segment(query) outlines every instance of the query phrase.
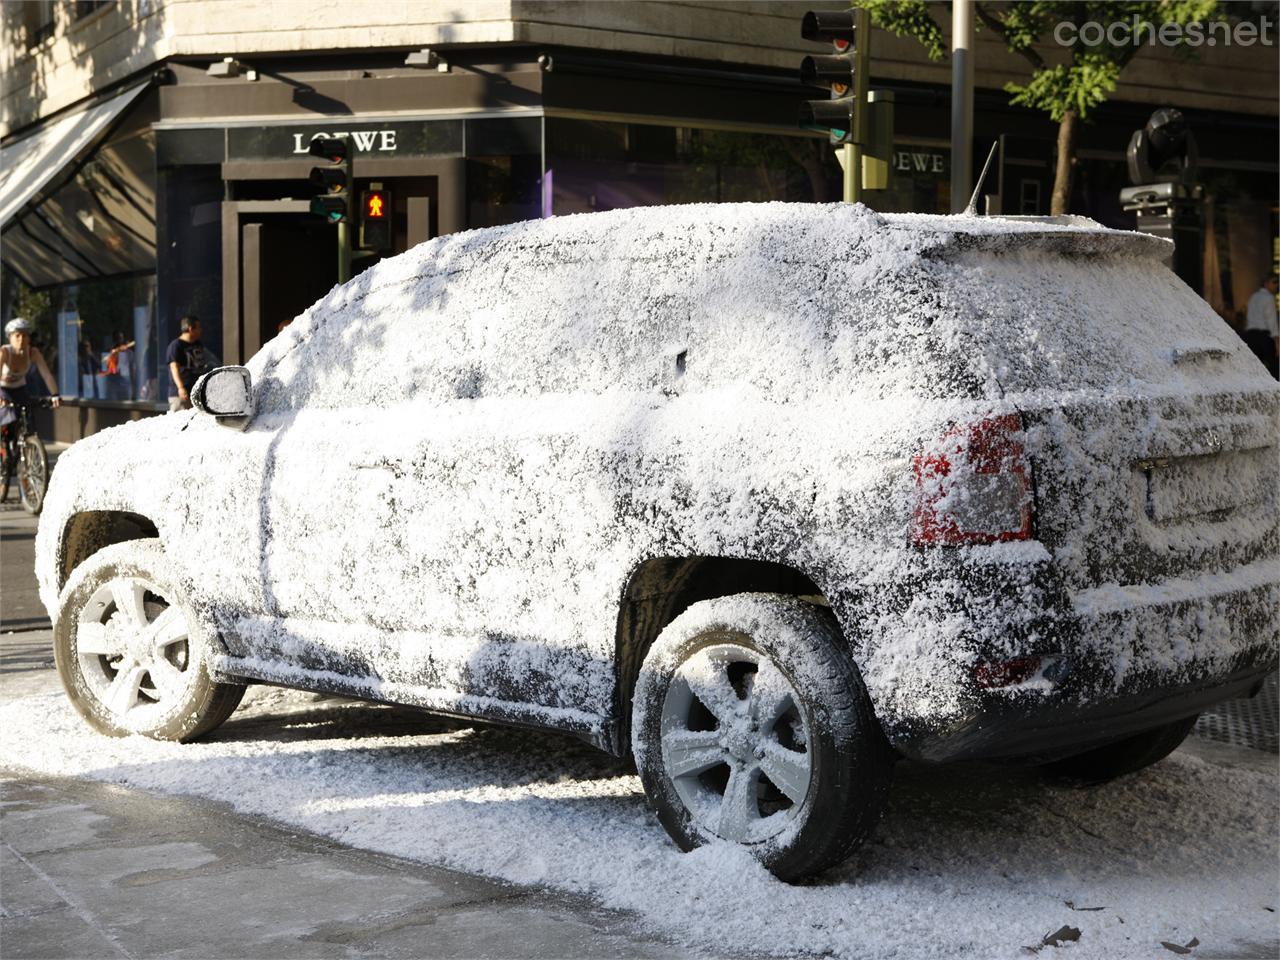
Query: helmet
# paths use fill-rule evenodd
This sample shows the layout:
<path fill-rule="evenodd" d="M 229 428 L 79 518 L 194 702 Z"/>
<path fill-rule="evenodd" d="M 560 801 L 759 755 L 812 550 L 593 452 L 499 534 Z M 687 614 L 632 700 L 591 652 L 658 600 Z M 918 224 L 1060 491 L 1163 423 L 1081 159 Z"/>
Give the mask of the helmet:
<path fill-rule="evenodd" d="M 32 328 L 30 322 L 23 318 L 14 318 L 6 324 L 4 330 L 6 337 L 15 332 L 25 332 L 30 333 Z"/>

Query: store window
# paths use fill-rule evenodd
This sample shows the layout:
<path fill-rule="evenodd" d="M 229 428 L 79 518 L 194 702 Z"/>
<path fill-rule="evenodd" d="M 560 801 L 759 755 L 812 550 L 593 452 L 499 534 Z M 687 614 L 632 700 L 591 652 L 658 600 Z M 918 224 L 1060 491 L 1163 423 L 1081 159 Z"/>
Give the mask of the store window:
<path fill-rule="evenodd" d="M 541 182 L 542 168 L 542 118 L 538 117 L 467 120 L 465 129 L 467 224 L 470 228 L 493 226 L 537 218 L 543 215 Z"/>
<path fill-rule="evenodd" d="M 164 353 L 170 341 L 178 335 L 179 319 L 185 315 L 196 315 L 201 321 L 203 342 L 207 352 L 216 357 L 224 356 L 222 313 L 222 245 L 221 204 L 225 190 L 219 167 L 212 164 L 193 164 L 184 166 L 164 167 L 158 173 L 158 193 L 161 199 L 157 212 L 162 241 L 157 248 L 158 287 L 156 305 L 158 336 L 157 399 L 163 401 L 174 387 L 164 365 Z"/>
<path fill-rule="evenodd" d="M 901 140 L 893 143 L 889 188 L 885 190 L 867 191 L 863 199 L 867 205 L 880 212 L 948 213 L 950 208 L 950 148 L 933 143 Z"/>
<path fill-rule="evenodd" d="M 155 275 L 132 277 L 116 277 L 60 287 L 50 292 L 50 307 L 56 318 L 58 330 L 55 363 L 60 394 L 91 401 L 155 404 L 164 398 L 158 382 L 161 361 L 159 335 L 155 319 Z"/>
<path fill-rule="evenodd" d="M 826 140 L 802 136 L 559 118 L 546 119 L 547 172 L 551 212 L 562 214 L 661 204 L 757 201 L 833 202 L 841 198 L 841 171 Z"/>
<path fill-rule="evenodd" d="M 1203 228 L 1205 251 L 1204 297 L 1226 321 L 1237 329 L 1243 329 L 1248 300 L 1269 273 L 1275 271 L 1280 253 L 1280 204 L 1275 172 L 1235 170 L 1205 165 L 1202 169 L 1200 179 L 1204 189 Z"/>

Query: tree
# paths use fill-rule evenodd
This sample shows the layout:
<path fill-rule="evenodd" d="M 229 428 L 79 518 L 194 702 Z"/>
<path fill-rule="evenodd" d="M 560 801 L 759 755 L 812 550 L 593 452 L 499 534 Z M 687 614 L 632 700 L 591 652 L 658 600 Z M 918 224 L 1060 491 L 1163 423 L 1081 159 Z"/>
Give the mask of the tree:
<path fill-rule="evenodd" d="M 1155 36 L 1163 24 L 1185 24 L 1222 19 L 1217 0 L 1155 0 L 1151 2 L 1077 2 L 1034 0 L 1030 2 L 973 2 L 978 28 L 989 30 L 1031 66 L 1030 78 L 1024 83 L 1007 83 L 1012 103 L 1045 112 L 1059 126 L 1051 214 L 1067 214 L 1072 190 L 1079 124 L 1113 93 L 1123 69 L 1147 43 L 1134 41 L 1133 30 L 1091 32 L 1082 40 L 1079 27 L 1092 21 L 1106 27 L 1113 23 L 1146 24 L 1140 37 Z M 928 3 L 923 0 L 856 0 L 858 5 L 868 9 L 875 24 L 893 33 L 919 40 L 932 60 L 942 60 L 946 55 L 944 36 L 932 10 L 949 10 L 950 4 Z M 1069 52 L 1064 63 L 1057 56 L 1048 61 L 1038 47 L 1051 46 Z M 1071 39 L 1069 47 L 1059 43 L 1054 34 Z M 1074 29 L 1058 30 L 1060 24 L 1070 24 Z"/>

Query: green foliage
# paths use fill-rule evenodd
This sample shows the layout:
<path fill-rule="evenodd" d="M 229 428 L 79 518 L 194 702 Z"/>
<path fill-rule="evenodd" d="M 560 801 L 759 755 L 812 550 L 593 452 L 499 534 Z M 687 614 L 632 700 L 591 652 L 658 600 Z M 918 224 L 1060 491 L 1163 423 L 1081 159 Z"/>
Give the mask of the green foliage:
<path fill-rule="evenodd" d="M 854 5 L 868 10 L 874 24 L 899 36 L 915 39 L 924 46 L 929 57 L 934 60 L 942 60 L 946 54 L 946 46 L 941 28 L 932 15 L 929 8 L 938 4 L 928 4 L 922 0 L 857 0 Z"/>
<path fill-rule="evenodd" d="M 47 290 L 36 291 L 28 287 L 15 277 L 15 289 L 12 307 L 12 316 L 25 318 L 32 323 L 37 338 L 45 344 L 56 343 L 56 311 L 53 295 Z"/>
<path fill-rule="evenodd" d="M 1093 47 L 1077 39 L 1069 46 L 1061 46 L 1055 38 L 1055 31 L 1060 23 L 1083 24 L 1092 20 L 1104 26 L 1118 22 L 1132 25 L 1135 18 L 1157 30 L 1166 23 L 1183 25 L 1226 18 L 1218 0 L 1147 0 L 1143 2 L 1069 2 L 1065 0 L 1032 0 L 1008 3 L 975 3 L 976 28 L 993 31 L 1010 51 L 1025 57 L 1032 71 L 1027 82 L 1006 84 L 1013 103 L 1046 112 L 1056 122 L 1070 110 L 1083 119 L 1115 91 L 1122 69 L 1144 46 L 1132 43 L 1113 45 L 1108 37 Z M 920 42 L 932 60 L 942 60 L 946 52 L 942 29 L 934 13 L 950 17 L 950 3 L 927 3 L 922 0 L 858 0 L 858 5 L 869 10 L 875 24 L 898 35 L 912 38 Z"/>
<path fill-rule="evenodd" d="M 1036 71 L 1027 84 L 1007 83 L 1005 89 L 1011 96 L 1011 103 L 1047 112 L 1055 122 L 1061 121 L 1066 111 L 1071 110 L 1083 119 L 1087 117 L 1090 110 L 1104 102 L 1115 89 L 1121 66 L 1103 57 L 1086 57 L 1070 65 L 1057 65 Z"/>

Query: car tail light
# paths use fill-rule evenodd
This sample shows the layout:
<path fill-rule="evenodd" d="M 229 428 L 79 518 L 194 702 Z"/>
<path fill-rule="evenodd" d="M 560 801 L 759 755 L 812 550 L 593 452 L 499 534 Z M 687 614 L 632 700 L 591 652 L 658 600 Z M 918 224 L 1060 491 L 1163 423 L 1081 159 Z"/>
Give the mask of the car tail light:
<path fill-rule="evenodd" d="M 911 542 L 917 545 L 968 545 L 1023 540 L 1031 538 L 1032 506 L 1030 475 L 1022 442 L 1023 425 L 1019 414 L 1007 414 L 953 427 L 930 449 L 921 452 L 913 458 L 916 493 L 911 532 Z"/>

